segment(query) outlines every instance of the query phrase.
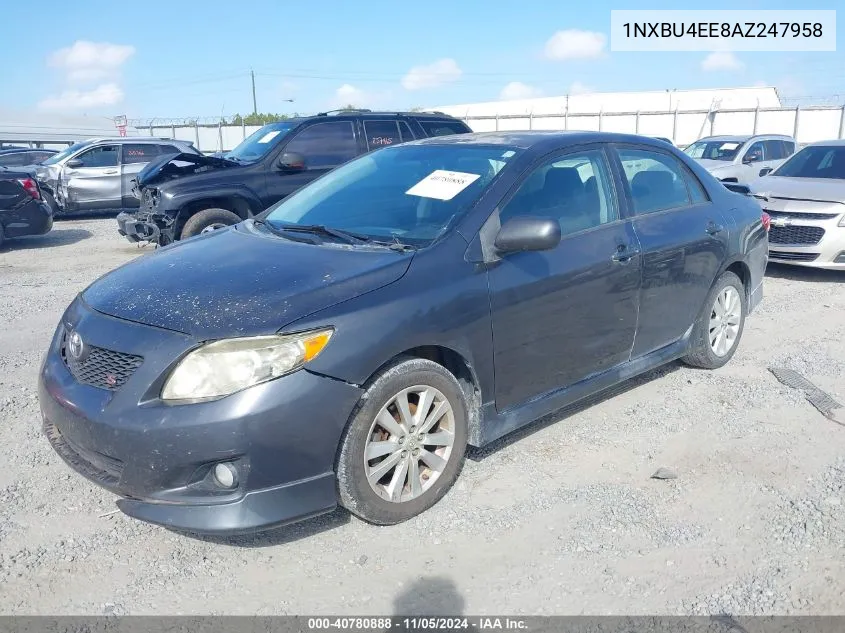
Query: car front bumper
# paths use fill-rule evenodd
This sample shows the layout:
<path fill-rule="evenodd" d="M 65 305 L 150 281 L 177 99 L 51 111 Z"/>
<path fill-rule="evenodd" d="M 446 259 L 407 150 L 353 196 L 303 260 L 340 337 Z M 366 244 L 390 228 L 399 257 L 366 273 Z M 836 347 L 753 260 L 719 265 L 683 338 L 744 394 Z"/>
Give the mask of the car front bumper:
<path fill-rule="evenodd" d="M 159 242 L 161 231 L 157 224 L 150 218 L 148 214 L 122 212 L 117 215 L 116 219 L 118 226 L 118 233 L 133 243 L 148 241 L 149 242 Z"/>
<path fill-rule="evenodd" d="M 183 335 L 103 316 L 90 310 L 77 299 L 67 311 L 54 336 L 39 375 L 39 395 L 44 431 L 54 449 L 77 472 L 122 497 L 117 503 L 122 512 L 141 520 L 191 532 L 233 534 L 263 530 L 333 510 L 337 506 L 334 460 L 345 424 L 362 391 L 356 386 L 302 370 L 218 400 L 184 405 L 166 405 L 156 397 L 164 374 L 195 342 Z M 143 361 L 120 388 L 111 390 L 82 383 L 66 361 L 65 336 L 70 330 L 79 333 L 90 349 L 108 349 L 115 353 L 143 356 Z M 213 482 L 212 469 L 220 461 L 235 465 L 238 481 L 233 489 L 224 489 Z"/>
<path fill-rule="evenodd" d="M 779 227 L 773 219 L 769 245 L 769 260 L 775 263 L 834 270 L 845 270 L 845 227 L 838 225 L 842 217 L 825 220 L 804 219 L 797 215 L 791 217 L 788 226 Z M 773 233 L 776 241 L 771 241 Z M 816 235 L 822 236 L 816 241 Z"/>

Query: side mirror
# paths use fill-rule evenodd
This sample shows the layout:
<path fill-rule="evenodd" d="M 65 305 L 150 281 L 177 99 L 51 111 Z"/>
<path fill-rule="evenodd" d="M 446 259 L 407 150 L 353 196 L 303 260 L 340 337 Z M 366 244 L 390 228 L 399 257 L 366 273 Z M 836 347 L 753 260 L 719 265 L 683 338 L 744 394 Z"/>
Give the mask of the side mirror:
<path fill-rule="evenodd" d="M 301 154 L 289 152 L 284 152 L 280 157 L 277 163 L 277 166 L 280 171 L 291 172 L 301 171 L 305 169 L 305 159 Z"/>
<path fill-rule="evenodd" d="M 747 154 L 743 157 L 742 162 L 745 164 L 751 164 L 755 162 L 759 162 L 761 159 L 752 154 L 753 155 L 749 155 Z"/>
<path fill-rule="evenodd" d="M 773 168 L 769 167 L 765 167 L 760 170 L 759 175 L 761 177 L 765 176 L 773 171 Z"/>
<path fill-rule="evenodd" d="M 65 164 L 67 168 L 68 167 L 74 169 L 83 167 L 84 165 L 83 161 L 80 159 L 72 159 Z"/>
<path fill-rule="evenodd" d="M 557 246 L 561 240 L 561 229 L 559 223 L 553 219 L 534 217 L 517 217 L 505 223 L 499 231 L 495 239 L 494 246 L 499 253 L 548 250 Z"/>
<path fill-rule="evenodd" d="M 745 185 L 733 182 L 721 182 L 725 187 L 733 192 L 745 195 L 750 195 L 751 191 L 749 187 Z"/>

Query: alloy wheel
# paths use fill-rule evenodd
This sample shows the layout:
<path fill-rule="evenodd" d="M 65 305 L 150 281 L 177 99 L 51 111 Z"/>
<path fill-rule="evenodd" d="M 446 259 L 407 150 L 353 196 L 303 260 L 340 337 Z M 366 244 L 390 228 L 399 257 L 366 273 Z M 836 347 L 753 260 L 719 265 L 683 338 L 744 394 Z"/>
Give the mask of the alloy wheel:
<path fill-rule="evenodd" d="M 742 303 L 738 291 L 732 286 L 726 286 L 717 296 L 711 310 L 709 325 L 709 341 L 711 349 L 716 356 L 723 357 L 732 350 L 738 338 L 742 314 Z"/>
<path fill-rule="evenodd" d="M 389 399 L 379 412 L 370 428 L 364 450 L 365 473 L 370 486 L 381 498 L 394 503 L 406 502 L 417 498 L 426 492 L 440 477 L 453 455 L 453 447 L 455 436 L 455 418 L 453 409 L 447 398 L 436 388 L 426 385 L 419 385 L 404 389 Z"/>

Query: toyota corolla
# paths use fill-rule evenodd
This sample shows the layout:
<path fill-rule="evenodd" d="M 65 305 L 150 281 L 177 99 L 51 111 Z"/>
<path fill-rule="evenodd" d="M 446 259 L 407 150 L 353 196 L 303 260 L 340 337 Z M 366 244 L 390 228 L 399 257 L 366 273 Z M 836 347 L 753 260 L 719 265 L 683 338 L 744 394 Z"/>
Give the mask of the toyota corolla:
<path fill-rule="evenodd" d="M 760 301 L 767 256 L 767 219 L 754 199 L 729 191 L 690 158 L 664 142 L 643 137 L 589 132 L 512 132 L 439 137 L 374 151 L 335 169 L 257 217 L 156 251 L 110 272 L 80 293 L 61 317 L 40 372 L 39 393 L 45 433 L 55 450 L 78 472 L 119 495 L 118 508 L 138 519 L 195 532 L 232 533 L 268 528 L 343 507 L 372 524 L 395 524 L 421 513 L 441 499 L 458 476 L 467 445 L 481 446 L 578 400 L 678 358 L 704 369 L 726 364 L 739 346 L 746 317 Z"/>

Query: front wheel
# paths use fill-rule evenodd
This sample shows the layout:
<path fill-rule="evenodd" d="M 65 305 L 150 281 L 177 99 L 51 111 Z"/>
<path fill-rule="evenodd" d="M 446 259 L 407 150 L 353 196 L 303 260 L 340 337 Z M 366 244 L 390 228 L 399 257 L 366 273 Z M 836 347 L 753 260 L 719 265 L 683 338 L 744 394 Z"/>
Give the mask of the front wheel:
<path fill-rule="evenodd" d="M 458 477 L 465 455 L 468 431 L 466 398 L 455 377 L 441 365 L 424 359 L 408 358 L 397 362 L 381 372 L 369 386 L 352 416 L 343 438 L 336 471 L 341 504 L 351 512 L 368 522 L 380 525 L 398 524 L 427 510 L 443 497 Z"/>
<path fill-rule="evenodd" d="M 190 217 L 186 222 L 180 234 L 180 239 L 183 240 L 203 233 L 207 233 L 212 231 L 239 223 L 242 219 L 233 212 L 220 208 L 211 208 L 199 211 Z"/>
<path fill-rule="evenodd" d="M 747 306 L 747 300 L 744 286 L 737 275 L 728 271 L 720 276 L 709 293 L 703 309 L 693 328 L 690 352 L 682 360 L 692 366 L 709 369 L 715 369 L 723 366 L 731 359 L 737 348 L 743 332 Z"/>

